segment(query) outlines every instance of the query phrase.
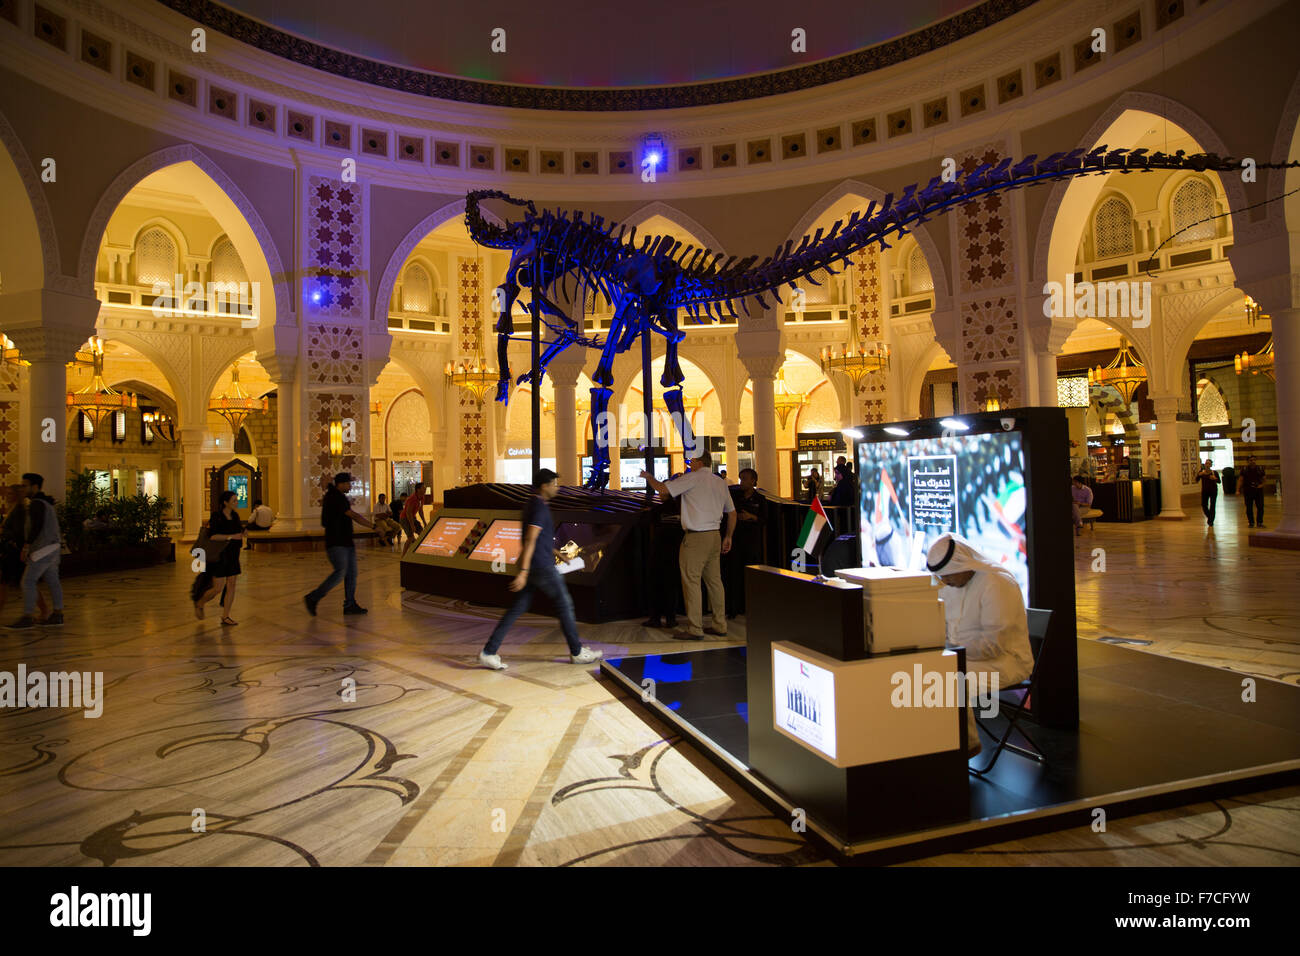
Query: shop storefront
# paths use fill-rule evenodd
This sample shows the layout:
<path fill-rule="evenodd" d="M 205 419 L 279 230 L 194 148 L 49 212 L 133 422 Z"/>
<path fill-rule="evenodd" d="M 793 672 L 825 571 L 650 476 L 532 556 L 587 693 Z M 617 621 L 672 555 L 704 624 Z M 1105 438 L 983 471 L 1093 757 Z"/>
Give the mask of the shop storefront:
<path fill-rule="evenodd" d="M 725 437 L 711 436 L 703 439 L 711 458 L 713 472 L 718 473 L 725 471 L 729 484 L 737 484 L 739 471 L 746 468 L 755 468 L 754 442 L 753 435 L 740 435 L 737 441 L 737 460 L 733 463 L 728 460 Z"/>
<path fill-rule="evenodd" d="M 806 479 L 814 468 L 821 476 L 823 494 L 828 494 L 834 483 L 834 468 L 837 457 L 849 457 L 849 451 L 844 434 L 837 432 L 825 433 L 800 433 L 796 439 L 796 449 L 791 454 L 791 469 L 793 484 L 793 496 L 797 499 L 804 499 L 807 495 Z"/>

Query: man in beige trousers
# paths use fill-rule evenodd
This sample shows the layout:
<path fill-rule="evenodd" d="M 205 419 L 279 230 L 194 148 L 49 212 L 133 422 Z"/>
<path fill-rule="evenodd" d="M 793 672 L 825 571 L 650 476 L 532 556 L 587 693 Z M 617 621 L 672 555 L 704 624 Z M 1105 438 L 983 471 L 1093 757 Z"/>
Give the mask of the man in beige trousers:
<path fill-rule="evenodd" d="M 710 472 L 710 457 L 702 442 L 697 440 L 695 455 L 689 462 L 687 473 L 664 484 L 643 470 L 640 475 L 662 498 L 677 497 L 681 499 L 681 521 L 684 533 L 679 558 L 688 629 L 674 633 L 676 640 L 703 640 L 706 635 L 726 637 L 725 596 L 720 567 L 720 555 L 730 552 L 737 516 L 725 481 Z M 707 630 L 702 627 L 701 579 L 708 589 L 713 626 Z M 720 540 L 719 530 L 725 514 L 726 528 Z"/>

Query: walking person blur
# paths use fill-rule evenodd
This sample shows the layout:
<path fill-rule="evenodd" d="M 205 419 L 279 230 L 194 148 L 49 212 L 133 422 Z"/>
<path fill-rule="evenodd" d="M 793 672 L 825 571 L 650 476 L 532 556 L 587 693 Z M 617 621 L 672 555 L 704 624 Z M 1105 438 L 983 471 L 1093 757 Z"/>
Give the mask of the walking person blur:
<path fill-rule="evenodd" d="M 4 487 L 5 514 L 0 533 L 0 611 L 6 602 L 9 589 L 20 587 L 25 566 L 21 554 L 25 541 L 26 506 L 21 484 L 15 483 Z M 38 607 L 41 621 L 48 618 L 49 608 L 43 592 L 38 591 Z"/>
<path fill-rule="evenodd" d="M 1264 468 L 1257 463 L 1255 456 L 1250 455 L 1241 477 L 1242 491 L 1249 528 L 1263 528 L 1263 511 L 1264 501 L 1263 486 L 1266 478 Z M 1252 515 L 1252 504 L 1255 508 Z"/>
<path fill-rule="evenodd" d="M 357 563 L 352 523 L 357 522 L 374 529 L 373 522 L 352 510 L 347 494 L 351 488 L 351 474 L 339 472 L 322 500 L 321 523 L 325 530 L 326 552 L 333 570 L 320 586 L 303 598 L 310 615 L 316 616 L 318 602 L 343 579 L 344 585 L 344 602 L 343 611 L 345 615 L 365 614 L 369 611 L 357 603 L 355 595 L 357 575 Z"/>
<path fill-rule="evenodd" d="M 238 623 L 231 618 L 236 587 L 236 578 L 241 574 L 240 557 L 241 544 L 247 541 L 247 533 L 236 509 L 237 497 L 235 491 L 227 490 L 221 494 L 217 509 L 212 515 L 208 524 L 208 540 L 217 543 L 225 543 L 215 557 L 209 554 L 205 558 L 207 571 L 213 577 L 209 589 L 194 601 L 195 616 L 200 619 L 204 618 L 204 605 L 213 598 L 223 593 L 221 625 L 232 626 Z"/>
<path fill-rule="evenodd" d="M 406 498 L 402 508 L 400 522 L 401 526 L 408 536 L 403 548 L 403 554 L 413 546 L 419 533 L 423 529 L 422 514 L 422 509 L 424 501 L 424 491 L 423 486 L 418 485 L 413 487 L 411 492 Z"/>
<path fill-rule="evenodd" d="M 594 662 L 604 656 L 601 651 L 583 646 L 579 638 L 572 599 L 555 563 L 558 553 L 554 539 L 554 521 L 548 503 L 559 491 L 558 477 L 554 471 L 542 468 L 534 476 L 533 487 L 536 493 L 526 504 L 521 516 L 523 537 L 517 573 L 508 585 L 509 591 L 518 592 L 518 596 L 499 621 L 479 656 L 481 665 L 496 670 L 503 670 L 508 666 L 499 658 L 499 649 L 511 626 L 530 607 L 534 592 L 540 591 L 551 599 L 557 611 L 572 663 L 583 664 Z"/>
<path fill-rule="evenodd" d="M 735 508 L 725 482 L 710 472 L 710 457 L 702 441 L 697 441 L 694 457 L 690 459 L 688 473 L 665 484 L 643 469 L 639 475 L 665 500 L 671 497 L 681 497 L 681 514 L 684 537 L 679 553 L 684 601 L 688 623 L 687 630 L 674 633 L 675 638 L 685 640 L 702 640 L 706 634 L 722 637 L 727 635 L 725 592 L 721 575 L 721 555 L 730 552 L 737 519 Z M 702 627 L 702 605 L 701 580 L 708 590 L 713 626 L 707 630 Z M 720 539 L 719 532 L 725 515 L 726 527 Z"/>
<path fill-rule="evenodd" d="M 37 606 L 38 586 L 43 579 L 50 589 L 53 610 L 42 623 L 48 626 L 60 626 L 64 624 L 62 588 L 58 575 L 62 542 L 54 500 L 43 493 L 43 477 L 36 473 L 26 473 L 22 476 L 21 493 L 26 500 L 23 545 L 20 551 L 20 558 L 26 565 L 21 578 L 24 598 L 24 615 L 9 627 L 13 629 L 25 629 L 35 626 L 37 622 L 33 616 Z"/>
<path fill-rule="evenodd" d="M 1211 461 L 1207 458 L 1203 462 L 1197 476 L 1201 485 L 1201 505 L 1208 522 L 1207 527 L 1213 527 L 1215 517 L 1220 478 L 1211 465 Z"/>

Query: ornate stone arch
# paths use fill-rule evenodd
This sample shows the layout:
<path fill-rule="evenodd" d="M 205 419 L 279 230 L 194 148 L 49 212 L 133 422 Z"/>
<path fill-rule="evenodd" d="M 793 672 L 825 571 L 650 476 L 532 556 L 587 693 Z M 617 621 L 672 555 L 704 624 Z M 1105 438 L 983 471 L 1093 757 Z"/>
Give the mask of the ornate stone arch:
<path fill-rule="evenodd" d="M 1166 367 L 1166 383 L 1165 393 L 1180 391 L 1183 386 L 1183 367 L 1191 345 L 1199 333 L 1212 318 L 1233 302 L 1242 298 L 1244 294 L 1235 287 L 1229 286 L 1215 293 L 1207 294 L 1181 326 L 1173 329 L 1165 327 Z"/>
<path fill-rule="evenodd" d="M 630 215 L 619 221 L 619 225 L 638 226 L 656 216 L 661 216 L 675 223 L 701 241 L 712 251 L 725 255 L 725 251 L 722 245 L 711 232 L 691 216 L 666 203 L 659 201 L 653 201 L 635 211 Z"/>
<path fill-rule="evenodd" d="M 159 332 L 148 333 L 112 328 L 102 328 L 97 331 L 105 340 L 119 342 L 136 350 L 147 359 L 158 369 L 171 391 L 171 398 L 176 404 L 178 426 L 187 419 L 183 416 L 189 411 L 189 398 L 190 370 L 189 365 L 190 337 L 184 333 Z M 183 344 L 184 349 L 173 347 Z M 180 362 L 185 363 L 183 367 L 177 367 Z"/>
<path fill-rule="evenodd" d="M 798 243 L 818 219 L 839 201 L 851 195 L 864 201 L 882 203 L 886 194 L 879 189 L 857 180 L 846 180 L 830 189 L 806 211 L 789 233 L 787 239 Z M 922 249 L 929 266 L 934 285 L 934 312 L 942 311 L 953 307 L 951 288 L 947 272 L 947 264 L 940 252 L 939 246 L 922 223 L 908 229 L 908 233 Z"/>
<path fill-rule="evenodd" d="M 1229 152 L 1213 127 L 1197 113 L 1180 102 L 1158 94 L 1129 90 L 1115 99 L 1093 124 L 1076 145 L 1087 150 L 1099 146 L 1111 127 L 1128 113 L 1143 113 L 1166 119 L 1176 124 L 1193 137 L 1203 150 L 1227 156 Z M 1052 187 L 1039 219 L 1034 252 L 1031 290 L 1041 290 L 1051 276 L 1052 244 L 1062 206 L 1071 190 L 1080 187 L 1087 189 L 1082 180 L 1074 178 L 1060 181 Z M 1231 215 L 1234 235 L 1244 227 L 1249 214 L 1241 211 L 1247 204 L 1245 189 L 1239 177 L 1219 175 L 1219 180 L 1230 209 L 1238 210 Z M 1072 246 L 1067 252 L 1057 252 L 1067 257 L 1072 268 L 1077 246 Z M 1118 141 L 1103 144 L 1118 149 L 1132 143 Z M 1097 184 L 1105 181 L 1096 177 Z"/>
<path fill-rule="evenodd" d="M 387 329 L 388 312 L 395 284 L 413 251 L 423 239 L 440 226 L 458 216 L 463 217 L 465 213 L 465 199 L 458 199 L 444 205 L 425 217 L 408 231 L 389 257 L 375 291 L 373 305 L 372 322 L 378 327 Z M 501 219 L 484 207 L 480 207 L 480 212 L 489 222 L 502 227 L 506 225 Z"/>
<path fill-rule="evenodd" d="M 209 178 L 237 210 L 250 232 L 260 258 L 247 255 L 246 243 L 237 238 L 239 223 L 233 232 L 217 210 L 209 209 L 235 247 L 252 281 L 265 282 L 273 291 L 274 324 L 292 326 L 295 320 L 289 286 L 291 278 L 285 269 L 276 244 L 255 206 L 222 168 L 198 147 L 192 144 L 184 144 L 160 150 L 142 157 L 119 174 L 100 198 L 86 226 L 78 262 L 77 280 L 83 293 L 93 290 L 95 266 L 103 236 L 109 220 L 127 194 L 145 177 L 167 167 L 190 162 Z M 264 310 L 269 298 L 262 296 Z"/>
<path fill-rule="evenodd" d="M 45 287 L 56 288 L 62 291 L 73 291 L 76 282 L 62 275 L 62 265 L 55 226 L 40 179 L 19 136 L 4 115 L 0 112 L 0 140 L 14 165 L 30 206 L 41 253 L 42 281 Z M 6 228 L 13 228 L 12 222 Z"/>

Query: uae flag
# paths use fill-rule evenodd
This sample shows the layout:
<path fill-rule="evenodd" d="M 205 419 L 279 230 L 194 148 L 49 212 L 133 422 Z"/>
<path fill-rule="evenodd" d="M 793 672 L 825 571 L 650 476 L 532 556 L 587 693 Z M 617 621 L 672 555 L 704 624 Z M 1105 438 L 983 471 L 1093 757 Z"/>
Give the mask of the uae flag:
<path fill-rule="evenodd" d="M 801 548 L 809 558 L 817 559 L 834 537 L 834 533 L 819 499 L 814 497 L 810 508 L 796 542 L 796 547 Z"/>

